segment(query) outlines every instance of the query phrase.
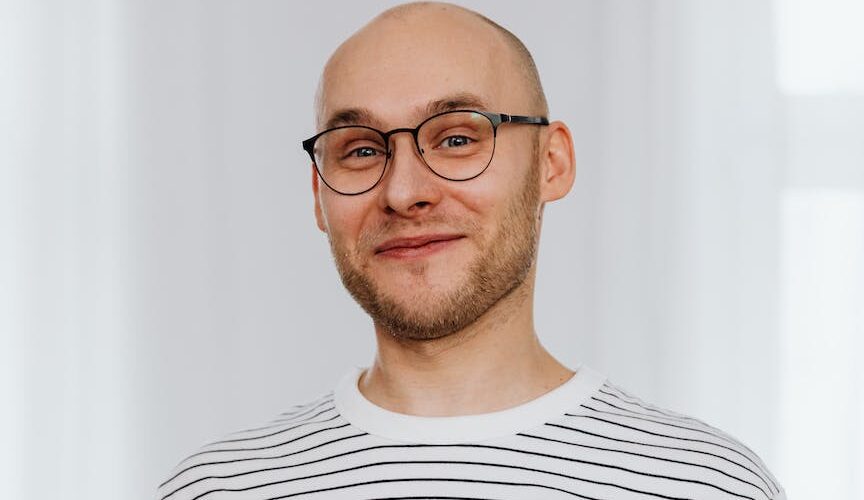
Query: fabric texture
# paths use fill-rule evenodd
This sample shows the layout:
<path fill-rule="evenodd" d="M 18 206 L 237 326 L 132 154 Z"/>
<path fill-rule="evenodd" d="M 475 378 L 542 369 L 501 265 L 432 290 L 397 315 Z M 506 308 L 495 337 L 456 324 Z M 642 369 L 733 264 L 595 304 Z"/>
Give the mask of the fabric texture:
<path fill-rule="evenodd" d="M 782 488 L 755 453 L 727 434 L 696 419 L 649 404 L 618 387 L 584 364 L 568 382 L 529 402 L 503 411 L 455 417 L 420 417 L 395 413 L 374 405 L 363 396 L 356 384 L 364 368 L 354 368 L 344 375 L 333 391 L 289 410 L 267 424 L 240 432 L 208 445 L 179 464 L 157 492 L 160 500 L 251 500 L 293 498 L 328 499 L 591 499 L 596 500 L 663 499 L 786 499 Z"/>

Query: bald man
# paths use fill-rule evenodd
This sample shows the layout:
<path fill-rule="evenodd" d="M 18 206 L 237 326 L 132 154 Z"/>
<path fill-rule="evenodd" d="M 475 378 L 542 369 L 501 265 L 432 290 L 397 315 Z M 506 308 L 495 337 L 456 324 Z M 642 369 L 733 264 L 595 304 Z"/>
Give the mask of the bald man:
<path fill-rule="evenodd" d="M 565 367 L 540 344 L 532 323 L 537 251 L 544 205 L 568 194 L 575 177 L 573 145 L 567 125 L 547 119 L 547 103 L 531 55 L 515 35 L 477 13 L 447 4 L 409 4 L 384 12 L 342 44 L 326 64 L 316 101 L 317 133 L 302 143 L 310 157 L 315 220 L 328 239 L 344 286 L 371 317 L 378 351 L 370 367 L 350 370 L 330 393 L 285 412 L 269 423 L 208 445 L 181 463 L 159 490 L 162 500 L 311 498 L 318 499 L 422 498 L 499 499 L 634 499 L 639 498 L 784 499 L 782 489 L 753 451 L 726 434 L 697 420 L 642 402 L 586 366 Z"/>

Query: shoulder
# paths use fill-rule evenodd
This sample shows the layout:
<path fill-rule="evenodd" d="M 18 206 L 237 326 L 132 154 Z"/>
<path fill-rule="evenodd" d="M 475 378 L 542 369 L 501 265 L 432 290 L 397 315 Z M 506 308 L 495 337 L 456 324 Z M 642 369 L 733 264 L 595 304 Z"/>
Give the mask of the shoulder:
<path fill-rule="evenodd" d="M 307 448 L 322 435 L 339 430 L 348 426 L 341 418 L 334 404 L 332 390 L 310 401 L 296 405 L 267 422 L 255 427 L 232 433 L 221 439 L 205 445 L 175 466 L 165 481 L 158 486 L 157 500 L 189 500 L 217 490 L 219 481 L 233 478 L 238 479 L 245 475 L 266 469 L 266 462 L 290 455 Z"/>
<path fill-rule="evenodd" d="M 615 472 L 651 485 L 650 489 L 668 492 L 674 497 L 683 492 L 698 492 L 700 498 L 747 498 L 763 500 L 785 499 L 783 489 L 757 454 L 731 435 L 696 418 L 663 408 L 640 399 L 628 391 L 606 380 L 595 392 L 559 421 L 551 424 L 558 437 L 591 449 L 600 464 L 614 463 Z"/>

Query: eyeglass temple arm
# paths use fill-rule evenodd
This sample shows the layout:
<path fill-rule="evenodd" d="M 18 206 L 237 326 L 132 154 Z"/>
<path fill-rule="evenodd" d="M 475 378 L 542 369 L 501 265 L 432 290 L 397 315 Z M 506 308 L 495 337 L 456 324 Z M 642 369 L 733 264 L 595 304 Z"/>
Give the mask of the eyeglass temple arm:
<path fill-rule="evenodd" d="M 535 124 L 542 125 L 549 125 L 549 120 L 545 117 L 527 116 L 500 114 L 502 123 L 510 122 L 513 123 Z"/>

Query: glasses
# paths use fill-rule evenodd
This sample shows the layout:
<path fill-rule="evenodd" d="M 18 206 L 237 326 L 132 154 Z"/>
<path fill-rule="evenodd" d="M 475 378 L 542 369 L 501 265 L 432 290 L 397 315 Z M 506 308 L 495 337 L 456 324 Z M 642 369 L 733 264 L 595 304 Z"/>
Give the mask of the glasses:
<path fill-rule="evenodd" d="M 333 191 L 345 195 L 358 195 L 373 189 L 383 177 L 388 163 L 392 156 L 390 137 L 398 133 L 406 132 L 412 135 L 418 152 L 429 169 L 438 176 L 451 181 L 466 181 L 477 177 L 483 173 L 491 162 L 494 153 L 498 126 L 504 123 L 539 125 L 549 125 L 547 117 L 511 115 L 472 110 L 455 110 L 436 114 L 426 119 L 414 128 L 399 128 L 384 132 L 370 127 L 358 125 L 341 126 L 326 130 L 302 142 L 303 149 L 309 154 L 320 178 Z"/>

